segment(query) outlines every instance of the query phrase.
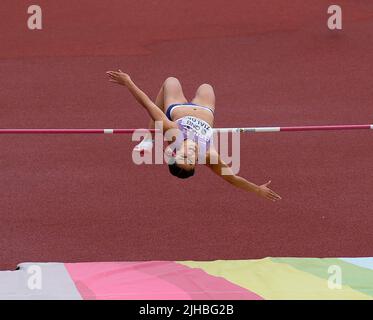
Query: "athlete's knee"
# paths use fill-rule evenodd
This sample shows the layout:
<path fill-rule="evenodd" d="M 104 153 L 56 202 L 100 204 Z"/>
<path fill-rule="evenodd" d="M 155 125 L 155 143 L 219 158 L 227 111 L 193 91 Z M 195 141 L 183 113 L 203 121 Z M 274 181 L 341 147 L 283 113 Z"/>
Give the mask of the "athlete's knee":
<path fill-rule="evenodd" d="M 178 79 L 178 78 L 171 76 L 167 78 L 166 79 L 164 82 L 164 84 L 178 84 L 181 82 Z"/>
<path fill-rule="evenodd" d="M 201 85 L 200 85 L 197 91 L 197 93 L 196 95 L 200 97 L 211 97 L 215 95 L 214 93 L 214 89 L 213 89 L 212 85 L 208 84 L 209 83 L 205 83 Z"/>
<path fill-rule="evenodd" d="M 212 85 L 207 83 L 204 83 L 199 86 L 199 90 L 204 91 L 214 91 L 213 87 Z"/>

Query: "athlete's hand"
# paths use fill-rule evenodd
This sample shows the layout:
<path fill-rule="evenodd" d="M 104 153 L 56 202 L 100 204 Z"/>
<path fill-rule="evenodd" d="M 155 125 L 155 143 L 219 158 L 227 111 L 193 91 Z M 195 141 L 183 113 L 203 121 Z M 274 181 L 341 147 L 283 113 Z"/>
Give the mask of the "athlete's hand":
<path fill-rule="evenodd" d="M 276 201 L 282 199 L 279 195 L 267 187 L 271 182 L 272 181 L 268 181 L 268 182 L 264 184 L 259 186 L 256 192 L 257 192 L 258 195 L 272 201 Z"/>
<path fill-rule="evenodd" d="M 109 81 L 112 82 L 122 85 L 127 86 L 127 85 L 131 80 L 130 76 L 119 69 L 117 70 L 119 71 L 109 71 L 105 73 L 110 77 Z"/>

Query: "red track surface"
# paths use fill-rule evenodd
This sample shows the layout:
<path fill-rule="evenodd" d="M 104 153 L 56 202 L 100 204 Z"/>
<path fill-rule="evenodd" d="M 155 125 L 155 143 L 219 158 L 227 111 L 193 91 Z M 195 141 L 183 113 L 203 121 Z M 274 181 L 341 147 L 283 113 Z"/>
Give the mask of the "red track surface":
<path fill-rule="evenodd" d="M 172 75 L 181 78 L 186 96 L 191 99 L 199 83 L 208 82 L 214 85 L 217 96 L 216 127 L 317 125 L 347 123 L 371 123 L 373 118 L 373 1 L 337 1 L 343 7 L 343 32 L 331 32 L 326 27 L 328 1 L 246 1 L 201 0 L 123 1 L 38 1 L 44 11 L 44 30 L 31 32 L 26 27 L 28 1 L 3 0 L 0 5 L 1 12 L 5 14 L 0 21 L 0 128 L 57 128 L 144 127 L 149 119 L 125 89 L 108 83 L 104 71 L 120 67 L 131 75 L 140 86 L 154 98 L 164 78 Z M 284 198 L 281 202 L 272 203 L 234 189 L 221 181 L 204 168 L 198 168 L 196 177 L 187 182 L 170 177 L 166 166 L 135 166 L 131 159 L 132 143 L 128 136 L 0 136 L 0 231 L 1 269 L 11 268 L 23 261 L 185 260 L 242 259 L 275 256 L 373 256 L 373 134 L 369 131 L 345 132 L 316 132 L 244 135 L 242 139 L 241 175 L 257 183 L 272 180 L 272 188 Z"/>

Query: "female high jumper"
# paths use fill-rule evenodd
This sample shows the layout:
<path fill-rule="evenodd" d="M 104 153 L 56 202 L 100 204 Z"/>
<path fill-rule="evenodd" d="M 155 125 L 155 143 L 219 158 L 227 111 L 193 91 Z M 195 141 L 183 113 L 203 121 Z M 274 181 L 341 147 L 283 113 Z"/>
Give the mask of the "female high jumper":
<path fill-rule="evenodd" d="M 119 70 L 117 71 L 107 71 L 110 81 L 127 87 L 136 100 L 146 109 L 151 118 L 149 128 L 155 128 L 155 121 L 161 121 L 163 124 L 164 133 L 170 129 L 179 129 L 181 138 L 178 143 L 172 159 L 174 160 L 169 163 L 169 169 L 171 174 L 182 179 L 188 178 L 194 175 L 196 163 L 202 154 L 205 158 L 204 164 L 208 167 L 216 174 L 231 184 L 246 191 L 253 192 L 259 196 L 274 201 L 281 199 L 279 195 L 267 187 L 271 181 L 261 185 L 257 185 L 243 178 L 236 175 L 221 158 L 211 143 L 213 132 L 212 127 L 213 127 L 215 107 L 215 95 L 212 86 L 208 84 L 203 84 L 199 87 L 193 100 L 189 103 L 183 93 L 181 85 L 178 79 L 174 77 L 167 78 L 163 84 L 157 96 L 155 103 L 141 90 L 137 87 L 128 74 Z M 136 146 L 135 150 L 139 151 L 152 149 L 153 145 L 152 136 L 144 137 L 142 142 Z M 214 157 L 218 161 L 208 161 Z M 221 174 L 224 167 L 225 174 Z"/>

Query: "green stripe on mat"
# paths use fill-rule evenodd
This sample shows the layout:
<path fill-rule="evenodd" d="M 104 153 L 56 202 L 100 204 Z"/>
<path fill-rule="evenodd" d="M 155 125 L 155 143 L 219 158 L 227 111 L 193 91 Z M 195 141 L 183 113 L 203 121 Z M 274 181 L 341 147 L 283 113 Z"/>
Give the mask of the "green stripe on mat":
<path fill-rule="evenodd" d="M 341 269 L 342 284 L 350 287 L 355 290 L 370 296 L 373 297 L 373 271 L 362 267 L 357 266 L 336 258 L 326 258 L 322 259 L 314 258 L 271 258 L 272 261 L 278 263 L 283 263 L 291 266 L 297 269 L 314 275 L 323 279 L 327 279 L 332 275 L 328 273 L 329 266 L 339 266 Z"/>

